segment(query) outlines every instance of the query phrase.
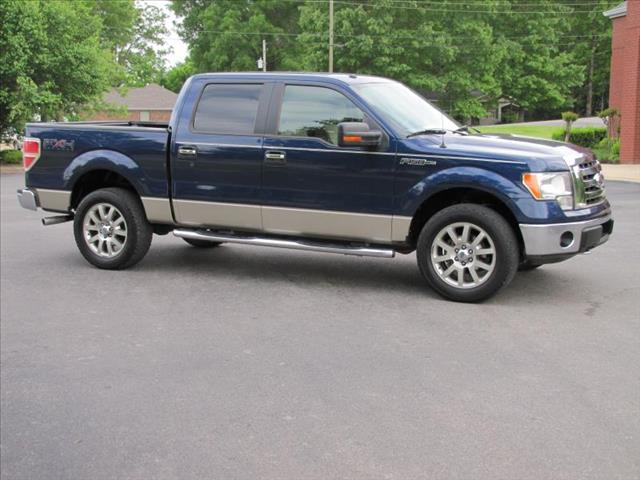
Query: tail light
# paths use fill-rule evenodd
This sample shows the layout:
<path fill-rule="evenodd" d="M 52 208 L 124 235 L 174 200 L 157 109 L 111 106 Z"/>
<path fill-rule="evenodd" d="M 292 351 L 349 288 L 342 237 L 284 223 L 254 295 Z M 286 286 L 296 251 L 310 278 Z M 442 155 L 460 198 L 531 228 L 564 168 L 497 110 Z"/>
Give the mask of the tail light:
<path fill-rule="evenodd" d="M 23 142 L 23 146 L 22 150 L 23 154 L 23 164 L 25 171 L 29 171 L 40 157 L 41 151 L 41 143 L 39 138 L 25 137 Z"/>

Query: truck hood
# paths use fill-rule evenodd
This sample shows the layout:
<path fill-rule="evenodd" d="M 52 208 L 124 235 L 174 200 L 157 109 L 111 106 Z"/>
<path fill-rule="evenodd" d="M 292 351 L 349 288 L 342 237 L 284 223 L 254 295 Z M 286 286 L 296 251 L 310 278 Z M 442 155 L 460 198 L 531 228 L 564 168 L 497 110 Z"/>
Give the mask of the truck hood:
<path fill-rule="evenodd" d="M 426 153 L 433 153 L 434 147 L 438 149 L 438 155 L 464 156 L 498 160 L 526 162 L 530 167 L 532 171 L 556 171 L 567 170 L 569 165 L 574 164 L 577 159 L 586 157 L 591 158 L 593 154 L 590 150 L 579 146 L 562 142 L 537 138 L 505 134 L 478 134 L 464 135 L 452 133 L 447 133 L 444 137 L 445 148 L 440 148 L 443 135 L 427 135 L 404 140 L 406 147 Z"/>

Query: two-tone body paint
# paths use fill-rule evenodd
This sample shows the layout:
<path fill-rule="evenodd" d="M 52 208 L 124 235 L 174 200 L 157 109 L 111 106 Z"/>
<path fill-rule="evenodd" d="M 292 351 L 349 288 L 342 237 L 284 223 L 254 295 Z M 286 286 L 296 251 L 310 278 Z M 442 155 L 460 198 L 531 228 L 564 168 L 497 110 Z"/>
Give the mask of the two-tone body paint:
<path fill-rule="evenodd" d="M 63 139 L 74 142 L 74 151 L 43 151 L 43 157 L 27 174 L 27 186 L 71 192 L 77 182 L 84 174 L 97 169 L 114 171 L 127 179 L 141 196 L 149 214 L 149 207 L 157 210 L 150 220 L 193 226 L 219 226 L 284 234 L 352 238 L 387 243 L 404 241 L 411 219 L 417 210 L 434 195 L 444 190 L 462 187 L 483 190 L 502 200 L 520 222 L 529 224 L 566 222 L 600 215 L 608 209 L 608 203 L 573 212 L 563 212 L 554 201 L 535 201 L 521 182 L 522 173 L 529 171 L 567 171 L 567 166 L 561 157 L 567 144 L 526 138 L 480 135 L 446 134 L 444 140 L 438 134 L 407 139 L 399 135 L 362 100 L 351 86 L 359 82 L 384 82 L 389 80 L 372 77 L 337 75 L 284 74 L 203 74 L 191 78 L 181 92 L 168 129 L 79 124 L 30 124 L 26 134 L 44 139 Z M 384 132 L 387 141 L 376 151 L 337 147 L 315 138 L 277 136 L 277 122 L 282 88 L 287 84 L 320 86 L 336 90 L 351 100 Z M 265 84 L 255 133 L 251 135 L 216 134 L 197 132 L 191 128 L 192 116 L 204 85 L 215 82 Z M 286 165 L 265 163 L 265 151 L 276 150 L 286 153 Z M 195 157 L 179 155 L 180 148 L 186 146 L 198 149 Z"/>
<path fill-rule="evenodd" d="M 167 169 L 167 147 L 168 135 L 166 129 L 156 128 L 146 128 L 92 124 L 28 124 L 27 135 L 44 139 L 64 139 L 75 144 L 73 152 L 43 149 L 40 160 L 26 173 L 27 186 L 41 188 L 71 191 L 80 177 L 91 171 L 98 170 L 108 170 L 120 174 L 130 182 L 141 196 L 168 197 Z"/>

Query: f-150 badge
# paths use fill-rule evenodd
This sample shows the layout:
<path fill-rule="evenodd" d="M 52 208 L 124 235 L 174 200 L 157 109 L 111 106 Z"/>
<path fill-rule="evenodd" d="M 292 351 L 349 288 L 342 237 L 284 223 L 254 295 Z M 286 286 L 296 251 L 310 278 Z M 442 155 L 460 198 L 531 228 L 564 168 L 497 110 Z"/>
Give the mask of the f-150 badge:
<path fill-rule="evenodd" d="M 400 165 L 421 166 L 431 166 L 436 165 L 436 161 L 423 158 L 416 158 L 402 157 L 399 162 Z"/>

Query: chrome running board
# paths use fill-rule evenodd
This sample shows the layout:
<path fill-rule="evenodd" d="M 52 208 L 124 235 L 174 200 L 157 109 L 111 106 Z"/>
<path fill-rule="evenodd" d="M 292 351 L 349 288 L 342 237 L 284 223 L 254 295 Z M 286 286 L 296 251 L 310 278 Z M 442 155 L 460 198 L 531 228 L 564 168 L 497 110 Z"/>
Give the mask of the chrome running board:
<path fill-rule="evenodd" d="M 395 255 L 395 251 L 389 248 L 364 246 L 318 241 L 313 241 L 291 240 L 281 238 L 261 237 L 230 233 L 224 233 L 205 230 L 193 230 L 180 228 L 173 231 L 174 236 L 183 238 L 216 242 L 223 242 L 282 248 L 349 255 L 388 258 L 393 258 Z"/>

